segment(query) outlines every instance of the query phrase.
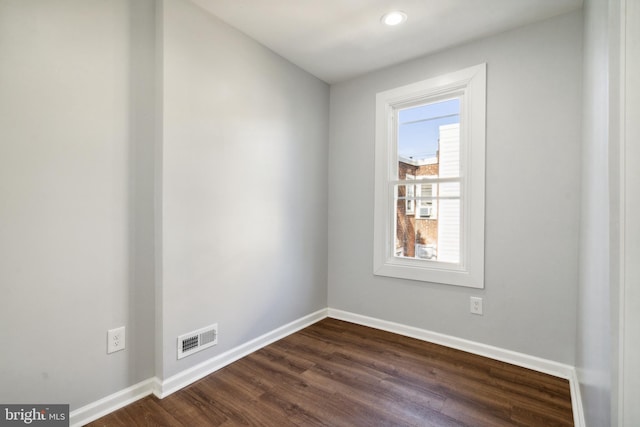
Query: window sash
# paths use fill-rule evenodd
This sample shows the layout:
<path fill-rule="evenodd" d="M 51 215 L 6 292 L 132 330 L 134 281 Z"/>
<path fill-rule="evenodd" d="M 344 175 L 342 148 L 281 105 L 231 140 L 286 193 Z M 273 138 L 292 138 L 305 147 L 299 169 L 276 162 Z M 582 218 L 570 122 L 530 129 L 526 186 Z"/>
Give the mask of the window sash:
<path fill-rule="evenodd" d="M 486 97 L 486 63 L 383 92 L 378 93 L 376 99 L 376 158 L 374 224 L 374 274 L 384 276 L 478 288 L 484 288 L 484 188 Z M 396 137 L 398 130 L 397 110 L 453 98 L 460 97 L 460 176 L 400 180 Z M 439 186 L 438 200 L 460 200 L 461 217 L 460 228 L 460 261 L 456 263 L 407 258 L 396 256 L 395 239 L 397 192 L 396 185 L 419 185 L 423 183 L 431 183 Z M 440 187 L 444 183 L 460 183 L 460 198 L 443 193 Z"/>

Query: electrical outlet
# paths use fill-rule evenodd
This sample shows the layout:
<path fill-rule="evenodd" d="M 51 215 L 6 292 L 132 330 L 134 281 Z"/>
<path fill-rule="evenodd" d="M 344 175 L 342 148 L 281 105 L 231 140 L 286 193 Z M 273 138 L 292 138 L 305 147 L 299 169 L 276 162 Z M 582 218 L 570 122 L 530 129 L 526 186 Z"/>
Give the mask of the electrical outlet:
<path fill-rule="evenodd" d="M 125 349 L 125 326 L 119 328 L 108 330 L 107 335 L 107 352 L 108 354 L 116 352 Z"/>
<path fill-rule="evenodd" d="M 483 302 L 482 298 L 478 297 L 470 297 L 470 312 L 473 314 L 482 315 L 483 313 Z"/>

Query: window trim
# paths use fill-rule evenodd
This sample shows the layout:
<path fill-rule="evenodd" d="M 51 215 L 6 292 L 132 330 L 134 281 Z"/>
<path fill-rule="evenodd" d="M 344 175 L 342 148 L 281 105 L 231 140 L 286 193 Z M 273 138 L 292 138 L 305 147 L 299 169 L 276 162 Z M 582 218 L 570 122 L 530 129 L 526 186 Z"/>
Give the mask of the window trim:
<path fill-rule="evenodd" d="M 376 96 L 375 184 L 374 221 L 374 274 L 376 275 L 484 289 L 484 247 L 486 104 L 486 63 L 478 65 L 379 93 Z M 395 257 L 395 193 L 393 183 L 398 183 L 397 158 L 395 110 L 426 102 L 436 102 L 454 96 L 461 96 L 460 122 L 461 164 L 462 217 L 461 226 L 461 262 L 457 264 Z"/>

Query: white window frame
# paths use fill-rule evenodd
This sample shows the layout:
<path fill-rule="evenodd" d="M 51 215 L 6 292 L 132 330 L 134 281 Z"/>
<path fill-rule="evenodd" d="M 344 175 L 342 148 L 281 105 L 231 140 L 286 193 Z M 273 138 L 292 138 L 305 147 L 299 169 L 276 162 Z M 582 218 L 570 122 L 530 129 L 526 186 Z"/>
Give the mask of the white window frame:
<path fill-rule="evenodd" d="M 376 97 L 375 195 L 374 216 L 374 274 L 383 276 L 484 289 L 484 248 L 486 93 L 486 63 L 379 93 Z M 397 110 L 415 105 L 448 99 L 458 96 L 461 100 L 460 114 L 461 212 L 461 249 L 459 263 L 450 263 L 395 256 L 396 185 L 404 183 L 398 177 L 397 134 Z"/>

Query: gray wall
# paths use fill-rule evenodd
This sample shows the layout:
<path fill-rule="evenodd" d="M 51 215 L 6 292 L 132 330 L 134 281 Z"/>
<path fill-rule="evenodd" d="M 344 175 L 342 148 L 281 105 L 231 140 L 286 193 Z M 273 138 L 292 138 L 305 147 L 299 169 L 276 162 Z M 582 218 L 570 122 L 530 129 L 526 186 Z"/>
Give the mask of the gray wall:
<path fill-rule="evenodd" d="M 636 119 L 640 113 L 640 7 L 636 1 L 604 0 L 587 0 L 585 4 L 583 118 L 583 167 L 582 216 L 580 248 L 580 268 L 576 366 L 578 371 L 587 426 L 640 426 L 640 407 L 636 404 L 640 389 L 640 327 L 640 265 L 637 261 L 640 256 L 640 228 L 636 219 L 640 210 L 640 169 L 636 167 L 640 158 L 640 125 Z"/>
<path fill-rule="evenodd" d="M 153 207 L 151 197 L 153 162 L 153 116 L 146 113 L 153 101 L 153 88 L 146 83 L 149 70 L 153 76 L 153 5 L 152 1 L 98 0 L 57 1 L 45 0 L 1 0 L 0 5 L 0 249 L 0 334 L 3 344 L 0 353 L 0 401 L 5 403 L 46 402 L 70 403 L 73 409 L 119 390 L 153 375 L 153 339 L 153 308 L 153 259 L 148 256 L 153 244 Z M 126 351 L 106 355 L 106 329 L 127 326 L 128 345 Z"/>
<path fill-rule="evenodd" d="M 163 41 L 163 87 L 162 246 L 163 378 L 167 377 L 294 320 L 327 306 L 327 232 L 328 86 L 187 1 L 169 0 L 164 2 Z M 180 361 L 176 360 L 176 336 L 215 322 L 219 324 L 219 342 L 217 346 Z"/>
<path fill-rule="evenodd" d="M 345 82 L 329 87 L 184 0 L 150 0 L 0 0 L 0 291 L 0 336 L 5 343 L 0 354 L 0 402 L 70 402 L 73 410 L 155 375 L 165 378 L 311 312 L 328 306 L 432 330 L 578 366 L 588 425 L 608 425 L 612 394 L 610 359 L 618 354 L 609 330 L 617 330 L 616 273 L 607 264 L 618 260 L 615 246 L 607 248 L 609 216 L 619 212 L 607 209 L 607 155 L 618 148 L 607 145 L 607 42 L 607 1 L 586 1 L 584 64 L 581 45 L 582 15 L 578 12 L 478 41 Z M 479 63 L 488 62 L 486 290 L 473 290 L 372 276 L 373 128 L 375 92 Z M 215 322 L 220 326 L 220 345 L 178 362 L 175 346 L 176 335 Z M 106 329 L 127 326 L 127 350 L 106 356 Z M 485 315 L 479 318 L 468 313 L 468 295 L 484 296 Z M 583 115 L 584 149 L 580 148 L 581 111 Z"/>
<path fill-rule="evenodd" d="M 619 374 L 620 388 L 622 396 L 617 396 L 622 404 L 621 418 L 623 427 L 631 427 L 640 425 L 640 406 L 637 401 L 640 391 L 640 262 L 640 224 L 637 220 L 640 216 L 640 170 L 637 166 L 640 162 L 640 123 L 637 118 L 640 117 L 640 2 L 628 0 L 623 2 L 611 0 L 616 5 L 623 4 L 624 15 L 619 17 L 624 20 L 624 47 L 620 54 L 625 56 L 622 70 L 624 94 L 624 110 L 621 115 L 625 118 L 619 132 L 624 136 L 619 148 L 618 165 L 624 165 L 624 173 L 621 177 L 620 197 L 624 201 L 620 205 L 624 215 L 620 233 L 616 242 L 623 242 L 623 250 L 617 259 L 613 257 L 614 262 L 621 261 L 611 265 L 619 269 L 620 283 L 623 299 L 621 320 L 622 324 L 622 365 Z M 619 97 L 611 99 L 619 102 Z"/>
<path fill-rule="evenodd" d="M 329 307 L 423 328 L 573 365 L 575 353 L 578 233 L 580 198 L 580 150 L 582 42 L 582 12 L 575 12 L 366 75 L 331 87 L 331 118 L 329 170 Z M 372 272 L 374 129 L 375 93 L 482 62 L 488 63 L 485 291 L 374 276 Z M 484 297 L 484 317 L 469 314 L 469 295 Z"/>
<path fill-rule="evenodd" d="M 586 420 L 589 426 L 609 426 L 611 414 L 611 364 L 614 359 L 611 323 L 611 302 L 615 302 L 609 279 L 609 148 L 609 55 L 608 0 L 587 0 L 584 6 L 585 21 L 584 44 L 582 190 L 580 244 L 579 293 L 576 364 L 580 381 Z"/>
<path fill-rule="evenodd" d="M 0 403 L 62 402 L 76 409 L 155 375 L 164 378 L 305 315 L 327 306 L 327 228 L 328 86 L 184 0 L 157 2 L 150 0 L 0 0 L 0 316 L 0 335 L 4 344 L 0 356 Z M 176 362 L 176 335 L 215 322 L 220 324 L 219 346 Z M 106 330 L 123 325 L 127 326 L 127 350 L 106 355 Z"/>

